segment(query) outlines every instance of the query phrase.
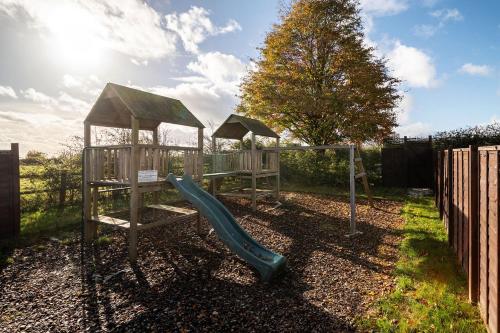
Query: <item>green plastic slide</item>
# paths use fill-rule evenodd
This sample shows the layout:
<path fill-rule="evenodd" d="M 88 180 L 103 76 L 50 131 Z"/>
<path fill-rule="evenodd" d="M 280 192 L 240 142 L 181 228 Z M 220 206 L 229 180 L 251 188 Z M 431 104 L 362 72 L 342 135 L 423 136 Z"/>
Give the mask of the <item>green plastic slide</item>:
<path fill-rule="evenodd" d="M 269 281 L 284 269 L 286 265 L 286 258 L 269 250 L 260 244 L 244 231 L 224 205 L 194 182 L 190 176 L 185 176 L 181 179 L 176 178 L 173 174 L 169 174 L 168 179 L 179 191 L 183 197 L 196 207 L 208 220 L 223 243 L 227 246 L 235 253 L 256 269 L 260 273 L 262 280 Z"/>

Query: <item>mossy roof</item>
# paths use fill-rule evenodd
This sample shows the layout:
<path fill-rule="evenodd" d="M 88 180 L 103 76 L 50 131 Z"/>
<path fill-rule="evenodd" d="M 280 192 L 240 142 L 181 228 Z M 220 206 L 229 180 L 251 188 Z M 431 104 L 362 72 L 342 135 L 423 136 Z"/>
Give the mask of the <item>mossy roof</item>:
<path fill-rule="evenodd" d="M 279 135 L 277 134 L 262 122 L 258 120 L 234 114 L 233 114 L 228 117 L 220 127 L 216 130 L 212 136 L 217 138 L 238 139 L 242 139 L 248 132 L 252 132 L 256 135 L 268 137 L 279 138 Z"/>
<path fill-rule="evenodd" d="M 127 128 L 131 128 L 131 114 L 139 121 L 140 129 L 153 130 L 162 122 L 200 128 L 204 128 L 203 124 L 187 109 L 181 101 L 136 89 L 112 83 L 107 83 L 104 89 L 93 106 L 85 121 L 92 125 L 110 127 Z"/>

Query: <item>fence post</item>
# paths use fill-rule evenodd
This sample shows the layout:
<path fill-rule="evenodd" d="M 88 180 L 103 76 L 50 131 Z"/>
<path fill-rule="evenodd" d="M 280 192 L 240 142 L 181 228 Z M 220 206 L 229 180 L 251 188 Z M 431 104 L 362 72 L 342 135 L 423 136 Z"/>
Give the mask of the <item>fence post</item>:
<path fill-rule="evenodd" d="M 448 208 L 447 206 L 448 214 L 448 242 L 450 246 L 453 246 L 454 236 L 454 221 L 453 198 L 453 194 L 454 196 L 453 189 L 453 150 L 450 146 L 448 149 L 447 167 L 448 179 L 447 178 L 448 184 L 448 198 L 447 202 Z"/>
<path fill-rule="evenodd" d="M 59 206 L 61 209 L 64 205 L 66 200 L 67 180 L 67 172 L 66 170 L 62 170 L 60 176 L 60 180 L 59 199 Z"/>
<path fill-rule="evenodd" d="M 444 197 L 444 159 L 445 153 L 444 155 L 444 150 L 440 150 L 438 153 L 438 177 L 439 181 L 438 186 L 438 191 L 439 199 L 438 197 L 439 211 L 439 215 L 441 221 L 443 219 L 444 211 L 443 203 Z"/>
<path fill-rule="evenodd" d="M 479 217 L 478 202 L 479 196 L 478 151 L 477 146 L 470 145 L 469 148 L 470 155 L 469 156 L 469 207 L 469 226 L 468 239 L 469 246 L 468 271 L 468 284 L 469 298 L 470 302 L 475 304 L 478 300 L 479 280 Z"/>
<path fill-rule="evenodd" d="M 20 204 L 20 191 L 19 156 L 19 143 L 11 143 L 11 153 L 12 179 L 12 198 L 13 220 L 13 227 L 12 232 L 15 237 L 19 236 L 20 232 L 20 217 L 21 213 Z"/>

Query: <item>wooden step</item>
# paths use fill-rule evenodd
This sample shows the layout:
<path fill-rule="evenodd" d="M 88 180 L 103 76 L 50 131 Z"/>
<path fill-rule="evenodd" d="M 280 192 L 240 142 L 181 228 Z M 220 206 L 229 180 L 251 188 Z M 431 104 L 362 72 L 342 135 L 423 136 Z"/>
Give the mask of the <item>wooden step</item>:
<path fill-rule="evenodd" d="M 111 217 L 102 215 L 100 215 L 92 218 L 92 221 L 109 225 L 116 227 L 127 229 L 130 228 L 130 222 L 126 220 Z"/>
<path fill-rule="evenodd" d="M 173 212 L 185 215 L 192 215 L 197 214 L 197 211 L 192 209 L 167 205 L 159 204 L 151 204 L 153 205 L 148 205 L 147 208 L 149 208 L 167 211 Z"/>

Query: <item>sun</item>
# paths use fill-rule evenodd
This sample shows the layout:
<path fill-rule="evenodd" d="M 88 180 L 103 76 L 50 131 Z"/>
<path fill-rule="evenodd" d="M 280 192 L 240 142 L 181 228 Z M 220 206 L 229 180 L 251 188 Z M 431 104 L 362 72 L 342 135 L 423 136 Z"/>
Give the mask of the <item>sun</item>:
<path fill-rule="evenodd" d="M 49 34 L 49 43 L 54 57 L 63 64 L 73 67 L 94 67 L 98 65 L 102 62 L 103 54 L 102 30 L 97 19 L 80 7 L 77 7 L 71 4 L 62 4 L 49 13 L 50 17 L 47 21 L 47 27 Z"/>

